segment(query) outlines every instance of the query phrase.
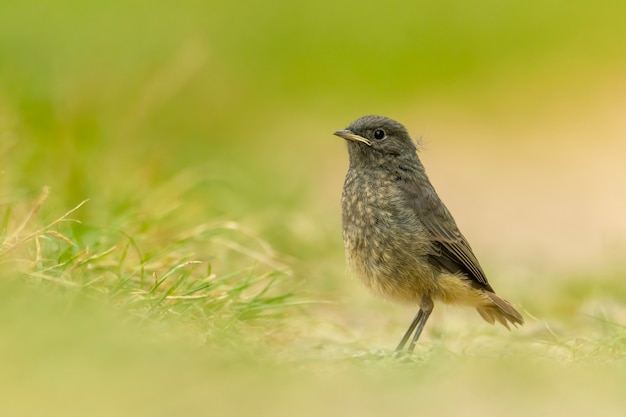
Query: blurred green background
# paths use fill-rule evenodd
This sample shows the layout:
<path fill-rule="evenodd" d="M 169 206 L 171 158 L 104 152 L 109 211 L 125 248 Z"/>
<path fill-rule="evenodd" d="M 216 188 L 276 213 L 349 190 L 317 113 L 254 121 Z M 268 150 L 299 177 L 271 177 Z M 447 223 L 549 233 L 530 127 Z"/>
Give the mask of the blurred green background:
<path fill-rule="evenodd" d="M 388 414 L 425 410 L 430 415 L 467 413 L 524 415 L 535 406 L 569 413 L 582 416 L 603 407 L 604 415 L 619 415 L 625 404 L 613 387 L 625 384 L 626 293 L 624 251 L 626 244 L 626 3 L 615 1 L 437 2 L 221 1 L 1 1 L 0 6 L 0 201 L 2 212 L 2 368 L 5 415 L 168 414 L 174 411 L 202 412 L 207 403 L 226 414 Z M 391 349 L 414 311 L 374 299 L 346 274 L 340 233 L 339 198 L 347 161 L 345 146 L 331 133 L 370 113 L 387 115 L 404 123 L 421 145 L 421 157 L 436 187 L 479 256 L 496 290 L 524 311 L 527 326 L 510 334 L 483 324 L 472 311 L 438 308 L 415 362 L 400 364 L 379 358 L 378 348 Z M 82 223 L 54 222 L 85 199 L 90 201 L 68 216 Z M 441 401 L 462 390 L 458 403 Z M 496 401 L 480 387 L 499 390 Z M 46 200 L 37 203 L 45 186 L 51 187 Z M 184 297 L 200 294 L 203 305 Z M 593 387 L 582 396 L 578 383 Z"/>

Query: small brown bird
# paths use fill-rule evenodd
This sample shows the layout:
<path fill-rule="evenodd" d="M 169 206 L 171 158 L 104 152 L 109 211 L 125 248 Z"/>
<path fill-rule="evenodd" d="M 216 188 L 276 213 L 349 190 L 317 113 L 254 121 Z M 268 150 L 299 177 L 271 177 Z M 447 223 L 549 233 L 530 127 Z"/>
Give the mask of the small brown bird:
<path fill-rule="evenodd" d="M 395 351 L 401 351 L 413 333 L 407 351 L 412 352 L 436 301 L 474 307 L 484 320 L 492 324 L 496 321 L 509 328 L 508 323 L 521 326 L 524 322 L 521 314 L 506 301 L 495 294 L 470 246 L 431 184 L 419 159 L 415 145 L 404 126 L 396 121 L 380 116 L 365 116 L 351 123 L 347 129 L 333 133 L 346 140 L 349 153 L 349 168 L 345 179 L 342 197 L 343 237 L 348 265 L 365 284 L 375 292 L 393 300 L 418 304 L 420 308 Z"/>

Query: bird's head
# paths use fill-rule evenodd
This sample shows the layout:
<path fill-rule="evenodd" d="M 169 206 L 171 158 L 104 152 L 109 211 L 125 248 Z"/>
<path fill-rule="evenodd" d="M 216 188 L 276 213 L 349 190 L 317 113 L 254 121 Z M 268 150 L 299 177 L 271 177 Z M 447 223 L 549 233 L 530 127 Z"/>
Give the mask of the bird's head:
<path fill-rule="evenodd" d="M 393 159 L 416 158 L 416 147 L 405 127 L 400 123 L 386 117 L 371 115 L 359 118 L 349 125 L 347 129 L 337 131 L 333 134 L 347 140 L 351 163 L 370 163 Z"/>

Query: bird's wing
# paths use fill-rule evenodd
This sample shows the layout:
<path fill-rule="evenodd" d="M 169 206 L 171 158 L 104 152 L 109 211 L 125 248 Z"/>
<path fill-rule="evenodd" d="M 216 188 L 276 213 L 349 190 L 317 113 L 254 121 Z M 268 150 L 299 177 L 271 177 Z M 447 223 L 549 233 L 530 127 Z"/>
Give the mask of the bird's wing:
<path fill-rule="evenodd" d="M 440 199 L 433 188 L 429 184 L 425 187 L 407 186 L 406 191 L 409 203 L 429 234 L 432 242 L 432 259 L 442 267 L 452 273 L 461 272 L 476 281 L 488 290 L 492 291 L 484 272 L 465 237 L 460 232 L 452 216 Z"/>

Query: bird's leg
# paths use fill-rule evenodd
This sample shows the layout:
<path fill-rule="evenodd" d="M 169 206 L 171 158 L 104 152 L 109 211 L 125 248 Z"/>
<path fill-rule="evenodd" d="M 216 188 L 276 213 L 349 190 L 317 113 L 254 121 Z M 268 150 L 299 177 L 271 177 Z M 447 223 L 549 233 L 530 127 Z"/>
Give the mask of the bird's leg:
<path fill-rule="evenodd" d="M 395 353 L 401 352 L 404 348 L 410 336 L 414 333 L 412 340 L 407 350 L 409 353 L 413 351 L 416 343 L 419 338 L 427 320 L 433 310 L 434 304 L 432 300 L 428 295 L 422 298 L 420 309 L 412 321 L 410 325 L 396 349 Z"/>
<path fill-rule="evenodd" d="M 395 350 L 396 353 L 401 351 L 403 349 L 409 338 L 413 333 L 417 325 L 424 313 L 422 309 L 420 307 L 420 309 L 412 321 L 409 327 Z"/>
<path fill-rule="evenodd" d="M 408 353 L 411 353 L 414 349 L 415 345 L 421 334 L 426 322 L 431 314 L 434 307 L 434 304 L 432 300 L 429 296 L 423 296 L 421 304 L 421 312 L 423 313 L 419 319 L 413 338 L 407 350 Z"/>

